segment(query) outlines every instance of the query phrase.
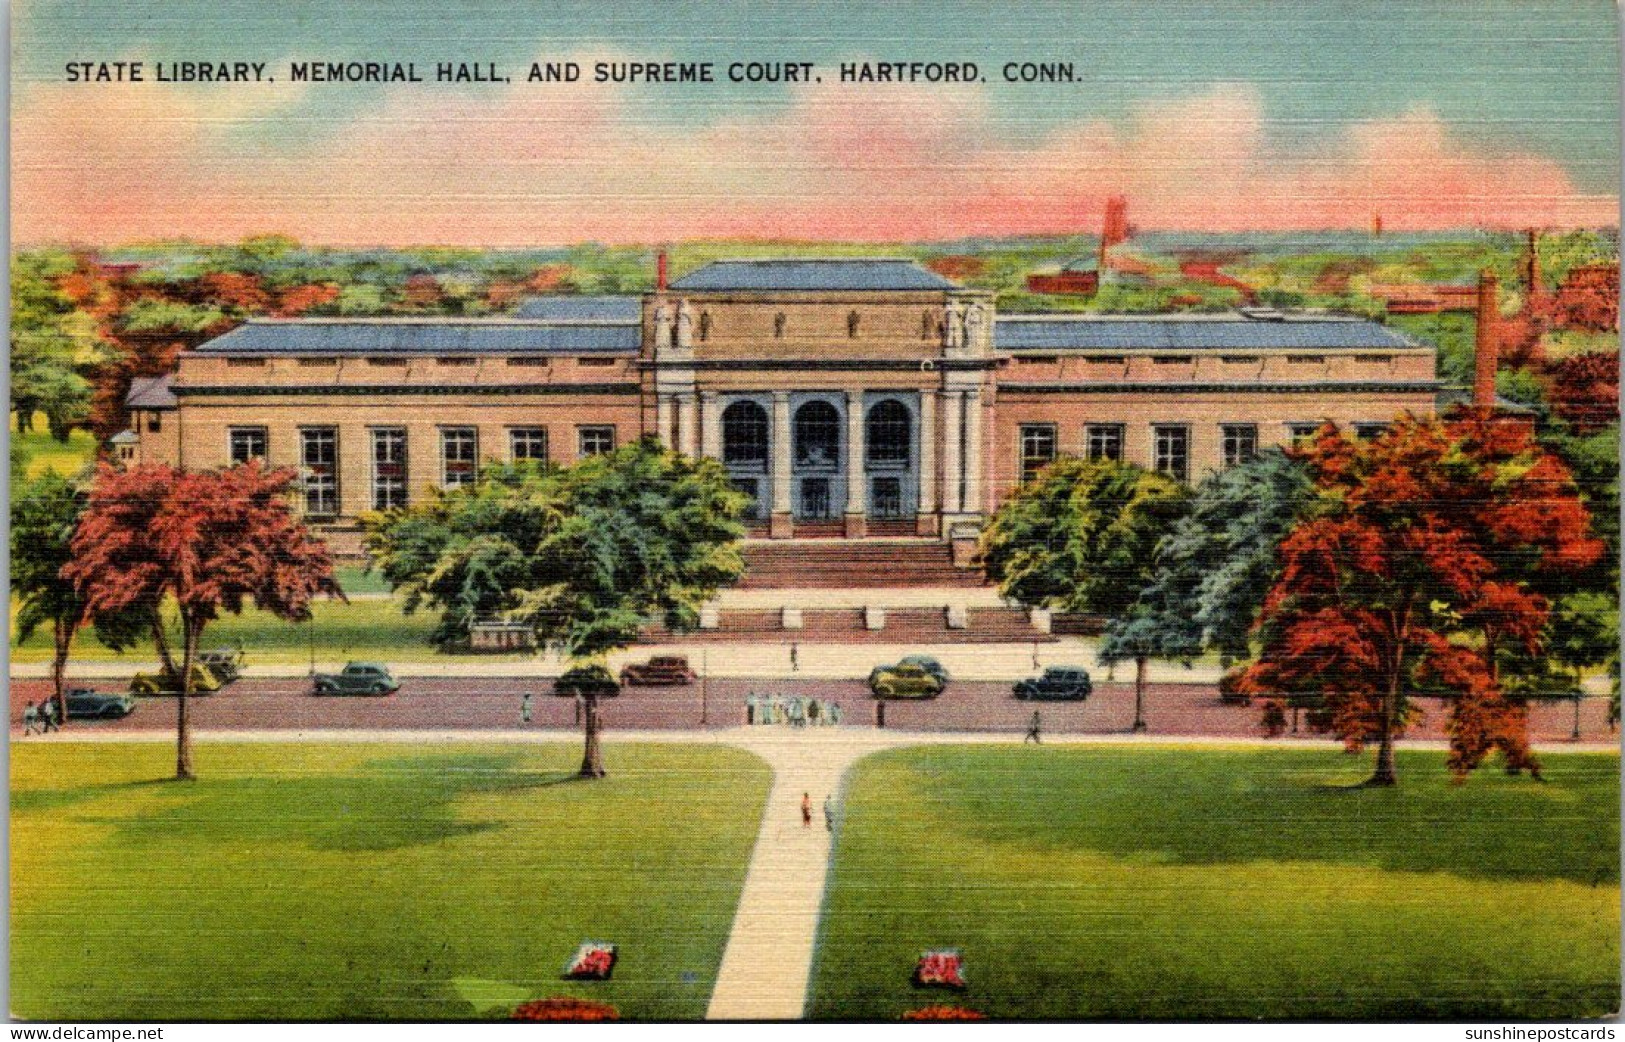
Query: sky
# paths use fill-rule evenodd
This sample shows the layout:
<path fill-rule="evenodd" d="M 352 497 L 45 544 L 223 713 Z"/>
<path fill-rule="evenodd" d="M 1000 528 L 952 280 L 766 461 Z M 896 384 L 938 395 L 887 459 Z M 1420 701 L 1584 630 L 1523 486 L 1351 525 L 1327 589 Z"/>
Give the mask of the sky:
<path fill-rule="evenodd" d="M 1126 195 L 1132 222 L 1144 229 L 1218 231 L 1368 228 L 1376 214 L 1390 230 L 1617 224 L 1620 159 L 1618 8 L 1606 0 L 1006 0 L 525 3 L 521 0 L 17 0 L 13 11 L 12 224 L 15 242 L 109 246 L 168 237 L 222 242 L 269 232 L 332 245 L 541 246 L 589 241 L 647 244 L 705 238 L 909 241 L 1096 231 L 1107 196 Z M 495 62 L 513 83 L 345 85 L 288 82 L 291 61 L 414 61 L 429 79 L 437 61 Z M 531 61 L 604 61 L 713 61 L 721 83 L 703 85 L 531 84 L 523 81 Z M 840 62 L 975 61 L 986 83 L 841 84 Z M 155 62 L 263 61 L 274 83 L 188 85 L 152 82 Z M 822 83 L 735 85 L 725 81 L 733 60 L 816 62 Z M 148 83 L 68 83 L 67 62 L 145 61 Z M 1009 61 L 1072 61 L 1078 82 L 1032 86 L 1002 82 Z"/>

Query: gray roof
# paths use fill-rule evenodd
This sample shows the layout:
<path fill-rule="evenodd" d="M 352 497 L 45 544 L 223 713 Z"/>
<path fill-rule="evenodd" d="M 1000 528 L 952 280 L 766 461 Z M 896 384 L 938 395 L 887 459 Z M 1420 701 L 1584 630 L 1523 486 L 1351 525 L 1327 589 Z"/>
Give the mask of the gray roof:
<path fill-rule="evenodd" d="M 640 347 L 640 330 L 637 324 L 563 324 L 518 320 L 317 320 L 252 320 L 195 348 L 199 354 L 244 355 L 367 354 L 498 355 L 556 352 L 636 352 Z"/>
<path fill-rule="evenodd" d="M 958 288 L 957 284 L 922 267 L 912 260 L 904 258 L 871 258 L 849 259 L 722 260 L 711 263 L 673 281 L 670 289 L 681 291 L 756 291 L 773 290 L 796 291 L 935 291 Z"/>
<path fill-rule="evenodd" d="M 1403 349 L 1421 346 L 1394 330 L 1369 320 L 1344 318 L 1289 317 L 1284 320 L 1251 319 L 1240 316 L 1188 317 L 1005 317 L 995 320 L 994 343 L 999 350 L 1119 350 L 1286 349 L 1330 350 Z"/>
<path fill-rule="evenodd" d="M 641 321 L 641 298 L 637 296 L 601 296 L 551 295 L 523 298 L 514 313 L 514 317 L 529 320 L 613 322 L 637 323 Z"/>
<path fill-rule="evenodd" d="M 133 379 L 126 397 L 126 407 L 134 409 L 169 409 L 177 406 L 177 399 L 171 390 L 172 376 L 163 375 L 154 377 L 139 377 Z"/>

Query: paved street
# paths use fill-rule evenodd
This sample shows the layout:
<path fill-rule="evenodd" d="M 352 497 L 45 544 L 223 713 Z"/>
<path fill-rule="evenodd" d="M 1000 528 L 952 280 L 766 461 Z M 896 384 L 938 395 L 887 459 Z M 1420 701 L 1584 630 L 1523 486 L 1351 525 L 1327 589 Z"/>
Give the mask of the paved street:
<path fill-rule="evenodd" d="M 552 697 L 548 680 L 534 677 L 407 677 L 399 693 L 383 698 L 316 698 L 304 679 L 243 679 L 216 694 L 192 700 L 195 726 L 219 730 L 323 730 L 344 729 L 517 731 L 525 727 L 520 720 L 520 693 L 534 691 L 532 730 L 576 727 L 574 699 Z M 955 680 L 938 700 L 887 703 L 885 727 L 897 731 L 1001 732 L 1020 737 L 1036 707 L 1044 733 L 1107 734 L 1128 732 L 1133 720 L 1133 685 L 1099 682 L 1088 702 L 1030 704 L 1014 700 L 1007 683 Z M 745 698 L 751 692 L 817 697 L 842 706 L 843 728 L 873 726 L 876 704 L 862 681 L 829 679 L 787 680 L 722 679 L 683 688 L 633 688 L 601 704 L 608 729 L 659 730 L 738 727 L 744 723 Z M 1149 684 L 1145 712 L 1152 734 L 1252 738 L 1259 736 L 1257 708 L 1222 705 L 1210 684 Z M 72 727 L 111 733 L 174 728 L 175 699 L 141 697 L 137 711 L 122 721 L 75 722 Z M 1532 711 L 1533 736 L 1540 742 L 1568 741 L 1573 729 L 1573 702 L 1538 703 Z M 1584 741 L 1609 741 L 1606 695 L 1584 699 L 1579 720 Z M 10 715 L 14 734 L 19 731 L 22 706 L 49 693 L 48 683 L 32 679 L 12 681 Z M 1446 737 L 1443 704 L 1429 700 L 1425 721 L 1409 735 L 1414 739 Z M 123 691 L 124 683 L 103 679 L 94 686 L 103 691 Z"/>

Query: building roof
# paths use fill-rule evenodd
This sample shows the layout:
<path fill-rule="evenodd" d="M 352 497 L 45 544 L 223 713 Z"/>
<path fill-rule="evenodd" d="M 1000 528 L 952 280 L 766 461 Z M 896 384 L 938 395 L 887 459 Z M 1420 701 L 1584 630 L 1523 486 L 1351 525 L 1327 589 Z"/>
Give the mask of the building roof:
<path fill-rule="evenodd" d="M 637 323 L 641 321 L 642 298 L 633 295 L 601 296 L 561 295 L 530 296 L 521 300 L 512 317 L 520 319 L 571 322 L 581 321 Z"/>
<path fill-rule="evenodd" d="M 1323 350 L 1409 349 L 1420 345 L 1381 323 L 1355 318 L 1292 315 L 1276 318 L 1252 318 L 1237 314 L 1202 316 L 1000 316 L 994 323 L 994 346 L 1000 350 L 1118 350 L 1289 349 Z"/>
<path fill-rule="evenodd" d="M 454 355 L 458 354 L 499 355 L 557 352 L 636 352 L 640 345 L 640 327 L 635 323 L 533 321 L 518 319 L 392 319 L 330 319 L 252 320 L 195 348 L 198 355 L 307 355 L 314 354 L 365 355 L 410 354 Z"/>
<path fill-rule="evenodd" d="M 924 268 L 908 258 L 814 258 L 810 259 L 718 260 L 672 281 L 670 289 L 681 291 L 936 291 L 958 288 L 957 284 Z"/>
<path fill-rule="evenodd" d="M 172 375 L 163 375 L 154 377 L 139 377 L 133 379 L 126 397 L 126 407 L 133 409 L 171 409 L 176 407 L 177 400 L 171 389 Z"/>

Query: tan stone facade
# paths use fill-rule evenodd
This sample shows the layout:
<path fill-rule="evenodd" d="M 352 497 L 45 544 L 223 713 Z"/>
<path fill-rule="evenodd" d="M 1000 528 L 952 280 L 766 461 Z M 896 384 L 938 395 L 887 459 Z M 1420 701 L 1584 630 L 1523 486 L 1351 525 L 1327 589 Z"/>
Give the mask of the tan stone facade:
<path fill-rule="evenodd" d="M 578 318 L 562 300 L 560 317 L 477 320 L 302 320 L 254 322 L 182 356 L 169 387 L 172 406 L 152 394 L 133 405 L 136 459 L 202 469 L 253 456 L 302 469 L 308 513 L 329 531 L 339 552 L 355 551 L 354 518 L 367 510 L 419 501 L 434 490 L 466 481 L 482 461 L 541 456 L 562 465 L 648 433 L 687 453 L 718 457 L 755 500 L 758 535 L 969 536 L 1000 499 L 1046 459 L 1061 455 L 1110 455 L 1191 480 L 1293 436 L 1294 429 L 1328 420 L 1344 425 L 1386 422 L 1401 413 L 1434 411 L 1434 352 L 1368 322 L 1254 316 L 1114 318 L 996 317 L 990 294 L 954 286 L 919 269 L 887 269 L 898 286 L 851 262 L 803 262 L 782 287 L 755 285 L 780 269 L 739 267 L 666 290 L 608 304 L 614 315 Z"/>

